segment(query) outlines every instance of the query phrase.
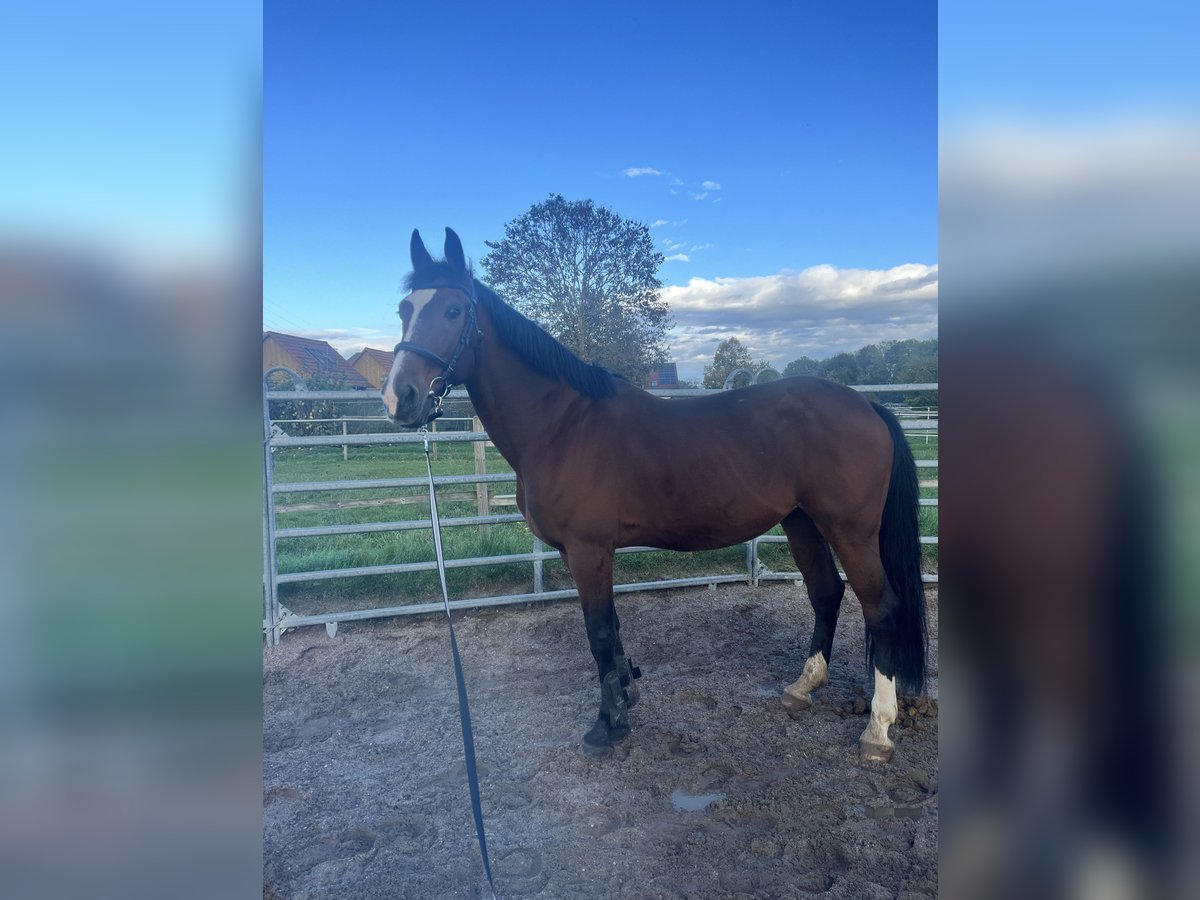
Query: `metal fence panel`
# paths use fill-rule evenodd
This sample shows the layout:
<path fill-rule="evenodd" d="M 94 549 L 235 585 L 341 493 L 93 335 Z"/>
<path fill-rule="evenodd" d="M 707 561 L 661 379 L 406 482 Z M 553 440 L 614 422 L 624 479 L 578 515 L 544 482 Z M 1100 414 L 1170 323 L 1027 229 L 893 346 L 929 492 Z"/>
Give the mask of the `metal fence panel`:
<path fill-rule="evenodd" d="M 369 446 L 422 444 L 426 436 L 413 432 L 292 436 L 280 432 L 269 412 L 273 401 L 334 401 L 382 408 L 378 395 L 357 391 L 308 391 L 297 374 L 277 368 L 264 374 L 264 384 L 270 375 L 281 372 L 299 386 L 298 391 L 263 390 L 264 478 L 264 633 L 270 643 L 277 643 L 283 631 L 294 627 L 442 611 L 441 603 L 418 603 L 378 608 L 296 615 L 279 604 L 279 585 L 303 582 L 436 571 L 435 560 L 286 573 L 278 572 L 278 540 L 431 529 L 429 518 L 355 524 L 279 528 L 276 523 L 276 498 L 280 495 L 358 490 L 427 489 L 427 478 L 419 477 L 276 483 L 273 453 L 282 448 Z M 469 598 L 451 601 L 451 609 L 479 608 L 578 597 L 576 589 L 544 590 L 543 563 L 560 557 L 533 537 L 531 552 L 445 560 L 448 569 L 507 564 L 533 564 L 533 592 Z M 774 572 L 765 568 L 758 555 L 759 543 L 787 543 L 783 535 L 764 535 L 746 543 L 746 571 L 613 585 L 615 593 L 738 582 L 755 584 L 762 580 L 801 580 L 798 572 Z M 509 472 L 471 475 L 441 475 L 434 478 L 436 487 L 513 483 L 517 477 Z M 448 517 L 441 520 L 444 527 L 501 525 L 524 521 L 519 513 Z M 484 430 L 433 432 L 428 437 L 432 444 L 488 442 Z M 852 386 L 861 392 L 886 393 L 938 390 L 937 383 Z M 900 419 L 905 430 L 937 439 L 937 418 L 905 418 Z M 714 393 L 703 389 L 652 390 L 659 397 L 686 397 Z M 377 415 L 329 419 L 335 423 L 347 420 L 388 422 L 387 418 Z M 648 547 L 629 547 L 616 551 L 622 554 L 659 551 Z M 938 468 L 938 460 L 916 460 L 920 469 Z M 465 390 L 451 391 L 450 400 L 468 400 Z M 922 507 L 938 507 L 937 498 L 920 499 Z M 937 545 L 938 537 L 924 536 L 921 544 Z M 288 424 L 310 424 L 318 420 L 286 420 Z M 937 583 L 937 574 L 924 574 L 925 582 Z"/>

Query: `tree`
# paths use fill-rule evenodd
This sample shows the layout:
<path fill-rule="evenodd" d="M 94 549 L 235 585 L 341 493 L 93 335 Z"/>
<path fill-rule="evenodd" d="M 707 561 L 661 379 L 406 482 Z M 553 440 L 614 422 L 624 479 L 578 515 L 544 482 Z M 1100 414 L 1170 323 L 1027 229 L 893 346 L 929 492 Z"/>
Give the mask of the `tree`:
<path fill-rule="evenodd" d="M 715 351 L 712 363 L 703 369 L 703 383 L 705 388 L 721 388 L 731 372 L 740 368 L 755 371 L 755 363 L 749 350 L 734 336 L 721 342 Z"/>
<path fill-rule="evenodd" d="M 909 339 L 898 341 L 888 341 L 867 345 L 853 353 L 841 353 L 824 360 L 815 360 L 806 356 L 789 362 L 782 373 L 786 376 L 813 375 L 848 384 L 887 384 L 936 382 L 938 375 L 938 339 L 924 340 Z M 890 394 L 888 399 L 897 399 L 911 404 L 937 406 L 937 392 L 911 392 L 902 395 Z"/>
<path fill-rule="evenodd" d="M 857 377 L 860 383 L 871 384 L 887 383 L 890 379 L 892 374 L 888 370 L 885 360 L 884 346 L 878 344 L 869 344 L 858 350 L 853 356 L 858 370 Z"/>
<path fill-rule="evenodd" d="M 504 240 L 484 242 L 490 251 L 481 262 L 490 285 L 580 357 L 642 384 L 651 367 L 667 361 L 666 332 L 672 324 L 668 307 L 659 297 L 662 284 L 656 273 L 664 258 L 655 248 L 648 227 L 586 200 L 571 202 L 554 193 L 546 201 L 533 205 L 526 213 L 506 224 Z"/>
<path fill-rule="evenodd" d="M 782 373 L 784 377 L 801 376 L 818 376 L 822 375 L 822 369 L 820 361 L 805 356 L 788 363 Z"/>
<path fill-rule="evenodd" d="M 936 383 L 938 379 L 938 360 L 935 349 L 934 355 L 915 356 L 908 361 L 898 374 L 897 381 L 903 383 Z M 938 406 L 938 392 L 911 392 L 904 395 L 905 402 L 919 406 Z"/>
<path fill-rule="evenodd" d="M 339 424 L 322 420 L 334 419 L 344 415 L 363 415 L 362 402 L 351 401 L 345 404 L 330 400 L 271 400 L 270 405 L 272 419 L 284 422 L 280 427 L 291 436 L 317 436 L 334 434 L 341 430 Z M 304 377 L 304 389 L 314 391 L 342 391 L 347 389 L 343 379 L 333 374 L 315 373 Z M 281 373 L 277 373 L 269 380 L 271 390 L 296 391 L 302 389 Z M 378 395 L 374 392 L 364 392 L 363 397 L 374 407 L 378 407 Z"/>
<path fill-rule="evenodd" d="M 822 376 L 828 379 L 849 385 L 860 383 L 860 377 L 859 368 L 854 354 L 844 352 L 836 355 L 824 361 Z"/>

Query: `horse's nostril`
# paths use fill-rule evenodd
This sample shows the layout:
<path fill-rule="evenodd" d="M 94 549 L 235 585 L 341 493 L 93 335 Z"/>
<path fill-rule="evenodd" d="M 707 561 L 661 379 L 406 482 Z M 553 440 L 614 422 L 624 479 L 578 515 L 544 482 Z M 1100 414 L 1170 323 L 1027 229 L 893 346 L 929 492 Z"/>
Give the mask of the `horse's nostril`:
<path fill-rule="evenodd" d="M 417 392 L 413 386 L 409 385 L 404 388 L 402 395 L 402 402 L 405 407 L 410 407 L 416 404 Z"/>

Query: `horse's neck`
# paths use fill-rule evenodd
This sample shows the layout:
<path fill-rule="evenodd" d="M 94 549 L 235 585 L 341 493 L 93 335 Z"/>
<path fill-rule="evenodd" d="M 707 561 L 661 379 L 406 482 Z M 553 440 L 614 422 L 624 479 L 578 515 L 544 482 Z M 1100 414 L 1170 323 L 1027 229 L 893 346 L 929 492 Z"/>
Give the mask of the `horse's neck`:
<path fill-rule="evenodd" d="M 580 394 L 568 385 L 537 373 L 513 352 L 501 344 L 489 329 L 479 356 L 479 366 L 465 386 L 475 409 L 491 441 L 518 475 L 522 474 L 522 464 L 529 456 L 532 449 L 545 446 L 552 440 L 566 411 L 580 400 Z"/>

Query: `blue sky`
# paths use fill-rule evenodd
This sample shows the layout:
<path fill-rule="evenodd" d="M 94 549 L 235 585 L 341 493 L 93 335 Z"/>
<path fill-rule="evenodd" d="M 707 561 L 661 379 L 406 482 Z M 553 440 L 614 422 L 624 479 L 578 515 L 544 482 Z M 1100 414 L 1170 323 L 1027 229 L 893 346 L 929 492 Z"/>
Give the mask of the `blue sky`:
<path fill-rule="evenodd" d="M 399 282 L 408 268 L 407 235 L 418 226 L 433 246 L 447 224 L 454 227 L 477 262 L 508 222 L 551 193 L 597 202 L 649 225 L 667 261 L 659 274 L 676 294 L 680 366 L 695 376 L 721 336 L 740 335 L 761 355 L 783 363 L 803 352 L 826 356 L 843 346 L 789 339 L 822 318 L 820 291 L 798 289 L 800 272 L 822 266 L 807 282 L 827 284 L 832 319 L 847 295 L 881 279 L 862 274 L 841 285 L 843 272 L 873 273 L 918 263 L 923 282 L 912 289 L 912 272 L 881 281 L 919 295 L 916 319 L 880 300 L 870 314 L 901 322 L 893 336 L 931 335 L 936 327 L 929 295 L 936 287 L 936 115 L 936 11 L 933 3 L 817 4 L 577 3 L 332 4 L 268 2 L 264 13 L 264 327 L 326 336 L 340 349 L 394 344 Z M 766 300 L 734 290 L 732 306 L 774 307 L 756 323 L 709 307 L 743 279 L 753 279 Z M 856 347 L 889 333 L 886 321 L 838 335 Z M 803 299 L 806 313 L 793 330 L 786 314 L 791 294 Z M 709 291 L 691 305 L 682 293 L 694 279 Z"/>
<path fill-rule="evenodd" d="M 942 125 L 954 127 L 972 124 L 984 117 L 1010 116 L 1058 124 L 1113 119 L 1125 115 L 1193 116 L 1200 102 L 1200 83 L 1196 62 L 1196 45 L 1200 27 L 1200 5 L 1184 0 L 1144 0 L 1135 4 L 1071 0 L 1047 3 L 1042 0 L 950 0 L 939 5 L 939 64 L 942 75 L 937 89 Z"/>
<path fill-rule="evenodd" d="M 203 4 L 115 0 L 98 4 L 48 0 L 31 4 L 6 4 L 0 29 L 0 109 L 0 241 L 8 232 L 37 240 L 98 246 L 122 256 L 170 262 L 227 259 L 240 253 L 252 231 L 253 209 L 247 195 L 257 175 L 255 139 L 259 114 L 261 19 L 257 6 L 238 0 L 211 0 Z"/>

